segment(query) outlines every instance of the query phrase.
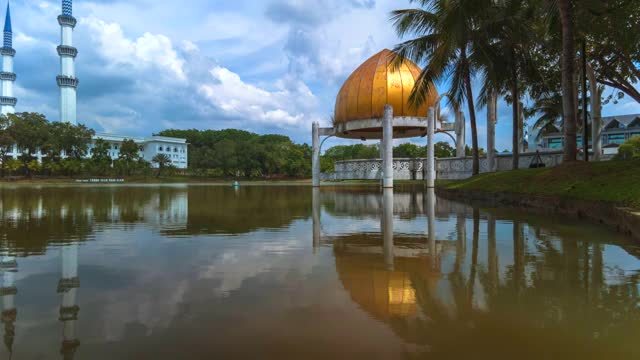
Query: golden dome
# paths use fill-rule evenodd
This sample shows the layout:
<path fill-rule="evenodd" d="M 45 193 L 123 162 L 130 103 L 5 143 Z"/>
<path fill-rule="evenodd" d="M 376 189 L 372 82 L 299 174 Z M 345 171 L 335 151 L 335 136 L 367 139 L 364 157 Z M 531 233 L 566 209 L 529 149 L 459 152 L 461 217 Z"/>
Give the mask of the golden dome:
<path fill-rule="evenodd" d="M 392 51 L 385 49 L 370 58 L 354 71 L 341 88 L 336 100 L 334 119 L 336 125 L 356 120 L 376 119 L 382 117 L 384 112 L 384 106 L 388 104 L 392 105 L 394 110 L 394 117 L 426 117 L 428 108 L 434 105 L 438 95 L 435 89 L 430 93 L 425 104 L 417 109 L 409 105 L 409 97 L 422 70 L 417 65 L 409 60 L 405 61 L 399 69 L 395 69 L 390 63 L 393 55 Z"/>

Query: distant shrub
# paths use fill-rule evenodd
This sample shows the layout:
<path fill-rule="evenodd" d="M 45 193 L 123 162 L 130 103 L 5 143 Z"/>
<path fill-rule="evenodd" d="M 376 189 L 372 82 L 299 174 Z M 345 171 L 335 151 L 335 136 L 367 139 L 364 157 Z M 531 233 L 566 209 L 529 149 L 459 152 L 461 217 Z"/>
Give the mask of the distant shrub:
<path fill-rule="evenodd" d="M 636 136 L 628 140 L 619 147 L 618 153 L 615 157 L 616 160 L 626 160 L 634 158 L 640 158 L 640 137 Z"/>

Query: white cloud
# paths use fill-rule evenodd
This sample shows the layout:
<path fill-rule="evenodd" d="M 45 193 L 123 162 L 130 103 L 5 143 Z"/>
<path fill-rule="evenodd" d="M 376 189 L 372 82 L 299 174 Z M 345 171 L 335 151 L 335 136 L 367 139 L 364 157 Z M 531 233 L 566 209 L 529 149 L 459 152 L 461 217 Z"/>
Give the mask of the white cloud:
<path fill-rule="evenodd" d="M 304 114 L 296 109 L 300 107 L 311 106 L 316 99 L 307 86 L 302 83 L 291 79 L 278 81 L 276 91 L 270 91 L 244 82 L 239 75 L 222 66 L 217 66 L 210 70 L 212 81 L 204 83 L 199 86 L 199 91 L 204 96 L 215 106 L 230 116 L 248 119 L 271 124 L 281 127 L 287 125 L 299 125 L 304 118 Z"/>
<path fill-rule="evenodd" d="M 101 55 L 110 60 L 113 65 L 126 64 L 136 67 L 153 66 L 163 69 L 177 78 L 182 81 L 186 80 L 184 69 L 184 59 L 180 58 L 174 49 L 171 40 L 165 35 L 158 35 L 146 33 L 134 40 L 126 38 L 120 25 L 116 23 L 108 23 L 95 17 L 92 17 L 81 20 L 83 24 L 88 26 L 91 32 L 91 38 L 98 43 L 97 49 Z"/>

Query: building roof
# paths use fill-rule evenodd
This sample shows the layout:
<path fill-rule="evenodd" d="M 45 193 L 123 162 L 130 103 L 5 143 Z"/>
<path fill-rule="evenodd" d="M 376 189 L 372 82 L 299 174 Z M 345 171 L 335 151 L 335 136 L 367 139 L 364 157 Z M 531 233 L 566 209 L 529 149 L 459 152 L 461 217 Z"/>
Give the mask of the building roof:
<path fill-rule="evenodd" d="M 605 117 L 602 118 L 604 127 L 606 128 L 610 127 L 615 120 L 625 128 L 632 126 L 640 126 L 640 114 L 632 114 L 630 115 L 621 115 Z"/>
<path fill-rule="evenodd" d="M 122 142 L 127 139 L 130 139 L 137 143 L 160 142 L 170 143 L 177 144 L 187 144 L 187 140 L 182 138 L 178 138 L 159 136 L 142 137 L 128 136 L 119 135 L 115 134 L 101 133 L 97 133 L 92 137 L 95 139 L 102 139 L 106 141 Z"/>
<path fill-rule="evenodd" d="M 393 105 L 394 117 L 426 117 L 428 108 L 434 105 L 438 95 L 434 87 L 428 98 L 427 102 L 417 109 L 409 105 L 408 99 L 421 72 L 420 68 L 408 59 L 397 70 L 391 63 L 394 52 L 385 49 L 371 57 L 355 70 L 345 82 L 337 96 L 335 108 L 334 121 L 338 124 L 356 120 L 377 119 L 383 117 L 385 104 Z"/>

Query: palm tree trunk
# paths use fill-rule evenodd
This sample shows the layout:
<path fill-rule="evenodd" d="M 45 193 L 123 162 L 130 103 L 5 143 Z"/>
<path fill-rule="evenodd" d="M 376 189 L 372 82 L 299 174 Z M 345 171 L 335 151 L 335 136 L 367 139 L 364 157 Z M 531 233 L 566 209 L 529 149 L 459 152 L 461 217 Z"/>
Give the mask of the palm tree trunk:
<path fill-rule="evenodd" d="M 517 170 L 519 167 L 519 145 L 520 134 L 519 117 L 520 113 L 519 108 L 519 89 L 518 82 L 516 78 L 514 78 L 512 89 L 513 115 L 513 137 L 512 141 L 513 151 L 512 166 L 513 170 Z"/>
<path fill-rule="evenodd" d="M 462 57 L 466 67 L 465 72 L 465 89 L 471 125 L 472 135 L 473 159 L 473 170 L 472 175 L 478 175 L 480 170 L 479 161 L 479 153 L 478 138 L 476 122 L 476 116 L 475 112 L 474 99 L 472 89 L 470 69 L 468 63 L 466 56 L 466 49 L 462 49 Z"/>
<path fill-rule="evenodd" d="M 575 109 L 575 99 L 574 95 L 575 89 L 575 85 L 573 77 L 575 64 L 575 46 L 573 16 L 571 0 L 558 0 L 558 6 L 560 14 L 562 29 L 562 80 L 563 102 L 564 128 L 564 162 L 577 161 L 577 115 Z"/>

